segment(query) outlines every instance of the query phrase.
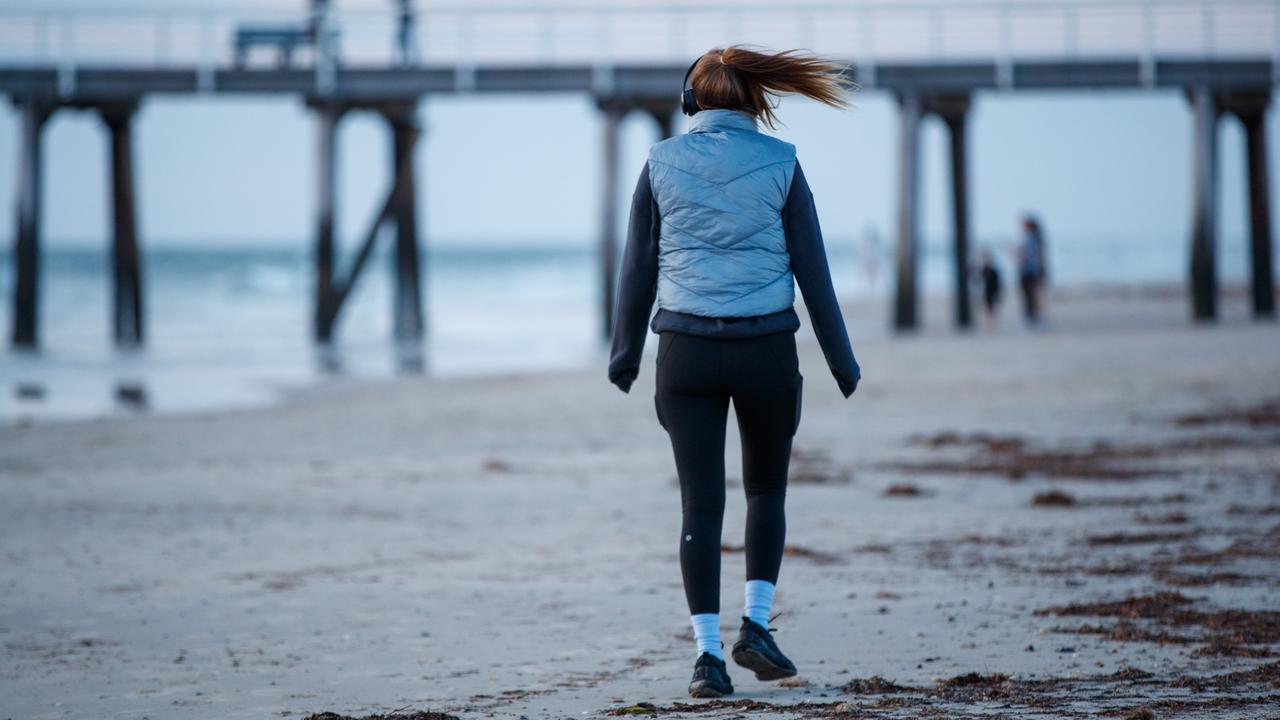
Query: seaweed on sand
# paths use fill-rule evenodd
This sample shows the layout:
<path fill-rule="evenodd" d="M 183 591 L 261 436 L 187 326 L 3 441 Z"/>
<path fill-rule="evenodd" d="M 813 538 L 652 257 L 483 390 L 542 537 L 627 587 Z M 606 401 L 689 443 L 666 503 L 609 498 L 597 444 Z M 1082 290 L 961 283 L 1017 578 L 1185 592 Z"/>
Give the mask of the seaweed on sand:
<path fill-rule="evenodd" d="M 1203 643 L 1198 654 L 1262 657 L 1271 656 L 1269 646 L 1280 643 L 1280 611 L 1233 609 L 1202 610 L 1195 607 L 1200 601 L 1186 596 L 1176 591 L 1165 591 L 1148 595 L 1134 596 L 1115 601 L 1105 601 L 1044 608 L 1034 612 L 1038 616 L 1076 617 L 1080 616 L 1117 618 L 1121 621 L 1112 625 L 1086 625 L 1056 630 L 1080 634 L 1096 634 L 1105 639 L 1165 643 Z"/>
<path fill-rule="evenodd" d="M 847 484 L 853 480 L 851 470 L 836 463 L 824 449 L 808 450 L 793 448 L 791 455 L 791 462 L 788 483 L 794 485 L 824 485 Z"/>
<path fill-rule="evenodd" d="M 1196 413 L 1185 414 L 1174 418 L 1174 424 L 1179 427 L 1201 427 L 1211 425 L 1231 424 L 1242 425 L 1256 428 L 1280 425 L 1280 398 L 1272 398 L 1253 405 L 1242 407 L 1227 407 Z"/>
<path fill-rule="evenodd" d="M 784 556 L 807 560 L 816 564 L 834 564 L 840 562 L 840 558 L 833 553 L 814 549 L 803 546 L 789 544 L 784 546 L 783 552 Z M 744 546 L 740 545 L 722 544 L 720 549 L 722 553 L 744 553 Z"/>
<path fill-rule="evenodd" d="M 910 443 L 936 449 L 957 447 L 970 449 L 967 456 L 935 458 L 923 461 L 883 463 L 882 468 L 906 473 L 927 474 L 992 475 L 1014 480 L 1036 477 L 1077 480 L 1133 480 L 1174 475 L 1178 471 L 1160 461 L 1179 455 L 1200 455 L 1241 448 L 1267 446 L 1275 443 L 1276 437 L 1244 437 L 1232 435 L 1214 435 L 1168 439 L 1160 442 L 1125 444 L 1104 440 L 1053 447 L 1035 446 L 1026 440 L 1015 436 L 997 436 L 981 433 L 967 435 L 947 432 L 929 436 L 912 436 Z"/>
<path fill-rule="evenodd" d="M 458 715 L 449 715 L 444 712 L 430 712 L 423 710 L 407 710 L 403 707 L 402 710 L 394 710 L 383 714 L 363 715 L 357 717 L 352 715 L 340 715 L 335 712 L 313 712 L 302 720 L 458 720 Z"/>

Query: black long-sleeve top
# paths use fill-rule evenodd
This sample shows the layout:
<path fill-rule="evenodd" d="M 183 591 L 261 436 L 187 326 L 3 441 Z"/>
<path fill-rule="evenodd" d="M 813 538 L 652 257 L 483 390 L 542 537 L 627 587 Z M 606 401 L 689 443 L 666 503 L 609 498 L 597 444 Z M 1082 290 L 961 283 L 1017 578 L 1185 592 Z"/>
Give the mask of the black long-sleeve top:
<path fill-rule="evenodd" d="M 804 298 L 813 327 L 829 367 L 844 397 L 853 394 L 860 378 L 860 370 L 853 353 L 833 287 L 813 197 L 798 161 L 786 201 L 781 213 L 792 272 Z M 622 264 L 608 379 L 626 393 L 637 376 L 656 293 L 661 218 L 652 191 L 646 164 L 633 194 L 627 240 Z M 690 315 L 659 308 L 650 325 L 655 332 L 672 331 L 701 336 L 727 338 L 755 337 L 777 332 L 798 330 L 800 322 L 793 308 L 766 315 L 742 318 L 715 318 Z"/>

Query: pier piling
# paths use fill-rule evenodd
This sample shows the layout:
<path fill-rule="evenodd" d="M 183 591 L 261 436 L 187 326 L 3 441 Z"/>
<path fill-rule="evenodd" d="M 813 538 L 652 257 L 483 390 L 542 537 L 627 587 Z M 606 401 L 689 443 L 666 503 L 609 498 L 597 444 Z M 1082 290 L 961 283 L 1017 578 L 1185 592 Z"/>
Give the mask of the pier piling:
<path fill-rule="evenodd" d="M 966 93 L 922 95 L 905 90 L 898 95 L 900 117 L 898 211 L 896 250 L 896 282 L 892 325 L 896 331 L 914 330 L 919 325 L 919 196 L 920 128 L 923 118 L 931 114 L 938 116 L 948 129 L 951 172 L 950 182 L 953 211 L 954 303 L 954 322 L 959 329 L 972 327 L 972 310 L 969 283 L 969 251 L 967 160 L 967 119 L 971 103 L 970 95 Z"/>
<path fill-rule="evenodd" d="M 893 327 L 900 331 L 917 328 L 918 285 L 918 185 L 920 124 L 922 116 L 922 100 L 915 93 L 905 93 L 898 96 L 900 118 L 899 127 L 899 161 L 896 254 L 896 278 Z"/>
<path fill-rule="evenodd" d="M 962 114 L 959 118 L 949 119 L 947 123 L 950 130 L 950 143 L 952 171 L 952 187 L 954 238 L 953 254 L 954 258 L 955 296 L 954 310 L 956 326 L 965 330 L 972 326 L 972 313 L 969 277 L 969 244 L 967 190 L 966 119 Z"/>
<path fill-rule="evenodd" d="M 620 124 L 628 109 L 624 105 L 611 99 L 598 100 L 598 106 L 603 115 L 602 136 L 603 151 L 602 155 L 601 210 L 600 262 L 602 297 L 602 331 L 605 338 L 611 337 L 614 324 L 614 310 L 616 291 L 616 275 L 618 263 L 617 204 Z"/>
<path fill-rule="evenodd" d="M 664 140 L 673 136 L 674 130 L 675 113 L 677 109 L 669 101 L 657 101 L 643 104 L 642 108 L 654 121 L 657 127 L 659 140 Z"/>
<path fill-rule="evenodd" d="M 1233 96 L 1227 105 L 1242 123 L 1246 136 L 1250 215 L 1250 233 L 1251 295 L 1253 315 L 1259 318 L 1275 318 L 1275 293 L 1273 276 L 1271 210 L 1268 165 L 1267 132 L 1265 118 L 1271 94 L 1254 93 L 1244 97 Z"/>
<path fill-rule="evenodd" d="M 394 259 L 395 267 L 395 309 L 394 324 L 396 341 L 403 343 L 419 341 L 423 337 L 424 326 L 418 245 L 415 176 L 413 157 L 420 131 L 416 120 L 416 103 L 396 103 L 383 110 L 392 133 L 392 194 L 395 198 L 392 204 L 396 228 Z"/>
<path fill-rule="evenodd" d="M 1189 280 L 1192 316 L 1197 321 L 1213 321 L 1217 315 L 1216 224 L 1217 198 L 1216 170 L 1217 154 L 1217 125 L 1220 112 L 1217 99 L 1210 88 L 1198 85 L 1189 91 L 1194 117 L 1192 231 Z"/>
<path fill-rule="evenodd" d="M 110 134 L 111 186 L 113 227 L 112 250 L 113 272 L 113 336 L 117 347 L 135 347 L 142 344 L 144 337 L 141 259 L 137 234 L 135 194 L 133 172 L 132 121 L 138 106 L 136 102 L 120 102 L 101 105 L 98 110 Z"/>
<path fill-rule="evenodd" d="M 335 244 L 334 245 L 336 177 L 336 136 L 338 123 L 342 114 L 342 107 L 330 102 L 312 103 L 318 119 L 317 138 L 316 233 L 313 250 L 313 261 L 315 266 L 313 336 L 316 342 L 326 344 L 331 342 L 336 311 L 333 301 L 333 295 Z"/>
<path fill-rule="evenodd" d="M 317 208 L 315 254 L 314 338 L 319 344 L 331 343 L 339 314 L 372 253 L 382 227 L 390 221 L 395 225 L 394 247 L 391 255 L 393 279 L 392 315 L 395 341 L 404 345 L 420 342 L 425 332 L 417 217 L 415 172 L 413 157 L 421 131 L 416 116 L 417 100 L 400 102 L 376 101 L 359 104 L 341 103 L 320 99 L 309 102 L 318 115 Z M 391 182 L 384 202 L 365 235 L 346 274 L 339 277 L 336 260 L 335 221 L 337 207 L 336 184 L 336 150 L 337 126 L 342 116 L 351 109 L 373 110 L 387 121 L 391 142 Z"/>
<path fill-rule="evenodd" d="M 42 130 L 53 108 L 38 98 L 23 98 L 16 101 L 19 108 L 21 133 L 17 182 L 16 223 L 13 252 L 15 266 L 14 311 L 12 330 L 12 345 L 17 348 L 34 349 L 38 344 L 41 185 L 42 179 Z"/>
<path fill-rule="evenodd" d="M 967 188 L 967 118 L 971 103 L 969 95 L 949 95 L 930 98 L 927 104 L 928 109 L 942 119 L 948 129 L 951 167 L 951 189 L 953 212 L 954 312 L 954 324 L 962 330 L 972 327 L 972 312 L 969 277 L 970 252 L 969 241 Z"/>

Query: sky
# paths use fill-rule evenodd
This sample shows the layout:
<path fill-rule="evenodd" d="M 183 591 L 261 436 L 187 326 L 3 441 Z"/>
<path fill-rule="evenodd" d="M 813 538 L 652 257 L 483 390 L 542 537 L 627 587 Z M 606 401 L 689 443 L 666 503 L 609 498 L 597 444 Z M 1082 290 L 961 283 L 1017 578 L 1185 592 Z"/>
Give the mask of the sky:
<path fill-rule="evenodd" d="M 1162 238 L 1184 253 L 1190 222 L 1191 118 L 1186 100 L 1176 91 L 1017 93 L 992 91 L 975 97 L 969 144 L 972 232 L 979 242 L 1009 242 L 1021 212 L 1035 211 L 1055 238 Z M 569 244 L 587 246 L 599 235 L 601 188 L 601 118 L 587 97 L 572 95 L 445 95 L 428 97 L 419 108 L 425 139 L 417 154 L 420 224 L 426 243 Z M 147 247 L 213 243 L 305 246 L 313 225 L 316 122 L 299 99 L 158 95 L 144 105 L 135 128 L 140 228 Z M 887 95 L 869 89 L 855 94 L 851 109 L 836 110 L 794 97 L 782 101 L 778 136 L 797 145 L 828 238 L 853 238 L 871 230 L 888 239 L 892 232 L 895 205 L 897 110 Z M 45 127 L 45 236 L 50 246 L 104 242 L 109 227 L 106 136 L 95 115 L 64 109 Z M 348 245 L 364 232 L 386 189 L 390 140 L 380 119 L 359 112 L 344 119 L 340 136 L 340 233 Z M 950 220 L 946 135 L 936 119 L 924 127 L 922 178 L 922 235 L 940 241 L 948 235 Z M 1220 227 L 1225 242 L 1239 242 L 1247 228 L 1243 135 L 1235 121 L 1227 118 L 1220 130 Z M 625 121 L 619 193 L 622 211 L 656 130 L 649 117 L 636 112 Z M 0 105 L 0 198 L 14 198 L 18 130 L 14 108 Z M 0 201 L 0 238 L 13 233 L 12 201 Z M 1276 178 L 1276 117 L 1271 113 L 1271 170 Z"/>

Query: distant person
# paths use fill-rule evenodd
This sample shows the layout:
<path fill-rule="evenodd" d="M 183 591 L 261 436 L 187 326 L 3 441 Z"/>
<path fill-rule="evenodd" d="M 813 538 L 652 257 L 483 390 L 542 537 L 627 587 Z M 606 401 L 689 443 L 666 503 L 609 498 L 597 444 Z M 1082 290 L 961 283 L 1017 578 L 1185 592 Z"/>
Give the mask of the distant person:
<path fill-rule="evenodd" d="M 999 270 L 996 266 L 994 256 L 990 249 L 984 247 L 981 251 L 976 274 L 981 285 L 983 301 L 985 324 L 989 327 L 994 327 L 997 321 L 1002 292 L 1002 280 Z"/>
<path fill-rule="evenodd" d="M 336 30 L 331 25 L 331 0 L 312 0 L 308 24 L 308 31 L 313 42 L 318 66 L 337 61 Z"/>
<path fill-rule="evenodd" d="M 330 0 L 311 0 L 307 27 L 313 41 L 318 45 L 321 43 L 325 25 L 328 21 L 329 15 L 331 9 Z"/>
<path fill-rule="evenodd" d="M 625 393 L 637 377 L 652 306 L 659 306 L 650 326 L 658 335 L 655 406 L 658 420 L 670 436 L 681 488 L 683 517 L 678 553 L 697 649 L 690 696 L 716 697 L 734 692 L 724 661 L 720 632 L 720 576 L 722 524 L 725 499 L 725 439 L 728 407 L 732 400 L 741 439 L 747 512 L 745 536 L 746 585 L 743 622 L 731 652 L 735 663 L 754 672 L 758 680 L 776 680 L 796 675 L 796 666 L 778 649 L 768 625 L 784 547 L 786 486 L 792 441 L 800 420 L 802 385 L 794 334 L 801 324 L 793 308 L 795 283 L 800 287 L 817 337 L 841 393 L 847 398 L 856 390 L 860 374 L 835 295 L 813 198 L 792 145 L 760 132 L 759 125 L 774 126 L 773 97 L 794 92 L 832 106 L 843 106 L 846 86 L 837 64 L 791 51 L 771 55 L 732 47 L 710 50 L 690 66 L 682 86 L 682 109 L 692 117 L 688 132 L 653 145 L 634 191 L 608 376 Z"/>
<path fill-rule="evenodd" d="M 397 8 L 397 24 L 396 41 L 399 64 L 405 67 L 411 66 L 416 63 L 417 57 L 414 27 L 415 23 L 413 0 L 395 0 Z"/>
<path fill-rule="evenodd" d="M 1043 312 L 1043 288 L 1047 278 L 1047 268 L 1044 235 L 1038 220 L 1029 214 L 1022 219 L 1022 232 L 1016 250 L 1020 285 L 1022 293 L 1025 321 L 1032 326 L 1038 326 L 1042 320 Z"/>

